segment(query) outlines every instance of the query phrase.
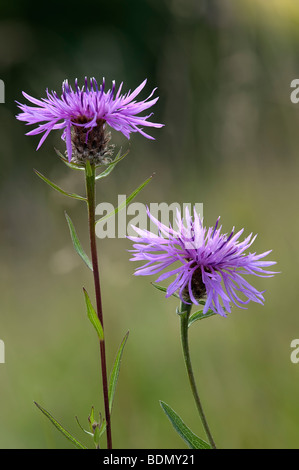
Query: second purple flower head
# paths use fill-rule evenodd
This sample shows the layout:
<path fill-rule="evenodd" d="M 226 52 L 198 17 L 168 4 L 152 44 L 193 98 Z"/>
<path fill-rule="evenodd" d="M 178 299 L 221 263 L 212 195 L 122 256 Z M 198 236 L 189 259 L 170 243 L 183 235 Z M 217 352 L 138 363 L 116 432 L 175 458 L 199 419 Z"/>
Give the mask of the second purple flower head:
<path fill-rule="evenodd" d="M 154 275 L 172 267 L 172 269 L 161 274 L 155 282 L 160 282 L 172 276 L 176 276 L 167 289 L 166 298 L 177 292 L 182 302 L 189 304 L 198 304 L 200 300 L 206 300 L 203 314 L 210 309 L 225 317 L 227 312 L 231 312 L 231 302 L 242 309 L 250 300 L 263 304 L 264 300 L 263 293 L 258 291 L 245 279 L 244 275 L 252 275 L 262 277 L 270 277 L 276 273 L 263 269 L 277 263 L 263 260 L 272 250 L 259 254 L 246 252 L 253 243 L 256 237 L 251 234 L 242 241 L 238 241 L 244 230 L 243 229 L 234 234 L 234 228 L 229 235 L 220 233 L 219 218 L 214 226 L 207 229 L 202 225 L 202 220 L 195 210 L 192 218 L 187 207 L 185 213 L 185 224 L 178 210 L 176 222 L 178 229 L 176 230 L 161 223 L 147 211 L 150 218 L 158 228 L 158 235 L 137 227 L 133 227 L 139 236 L 128 238 L 134 242 L 132 261 L 142 261 L 146 263 L 142 266 L 137 268 L 135 275 Z"/>

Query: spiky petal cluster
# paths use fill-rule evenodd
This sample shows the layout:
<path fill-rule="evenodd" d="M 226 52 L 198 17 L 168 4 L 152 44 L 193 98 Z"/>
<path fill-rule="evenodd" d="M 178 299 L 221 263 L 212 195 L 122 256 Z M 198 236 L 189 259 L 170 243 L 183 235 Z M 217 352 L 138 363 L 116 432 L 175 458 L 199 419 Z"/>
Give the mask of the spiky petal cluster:
<path fill-rule="evenodd" d="M 116 130 L 122 132 L 129 140 L 131 132 L 137 132 L 150 139 L 154 139 L 142 130 L 142 126 L 159 128 L 164 125 L 148 121 L 152 113 L 146 116 L 139 116 L 139 114 L 156 104 L 158 97 L 150 100 L 156 89 L 144 100 L 139 102 L 134 100 L 144 87 L 147 80 L 143 81 L 134 91 L 123 95 L 121 93 L 123 82 L 115 94 L 115 81 L 111 89 L 105 92 L 105 78 L 99 88 L 94 77 L 89 81 L 85 77 L 85 84 L 80 89 L 76 78 L 74 91 L 66 79 L 63 83 L 61 97 L 54 91 L 46 90 L 47 98 L 37 99 L 23 92 L 24 97 L 36 106 L 31 106 L 16 102 L 22 112 L 16 116 L 18 120 L 23 121 L 30 125 L 39 124 L 37 128 L 27 133 L 28 136 L 43 133 L 37 149 L 41 146 L 51 131 L 57 129 L 63 129 L 62 137 L 66 142 L 68 157 L 70 162 L 72 155 L 71 126 L 90 129 L 106 123 Z"/>
<path fill-rule="evenodd" d="M 176 219 L 177 231 L 165 225 L 160 222 L 147 211 L 150 218 L 158 228 L 159 233 L 155 234 L 137 227 L 133 227 L 139 236 L 128 238 L 134 242 L 132 261 L 143 261 L 147 263 L 136 270 L 135 275 L 151 275 L 159 273 L 172 266 L 172 269 L 160 275 L 156 282 L 160 282 L 175 274 L 175 279 L 167 288 L 166 298 L 177 292 L 181 300 L 186 304 L 191 303 L 197 304 L 200 299 L 206 298 L 204 313 L 211 309 L 222 316 L 231 311 L 231 302 L 242 309 L 250 300 L 263 304 L 264 300 L 263 293 L 254 288 L 243 276 L 249 274 L 262 277 L 270 277 L 276 273 L 263 269 L 276 263 L 272 261 L 262 261 L 271 251 L 271 250 L 258 255 L 254 253 L 245 253 L 257 237 L 251 234 L 242 241 L 238 241 L 244 229 L 234 234 L 234 228 L 230 235 L 222 234 L 219 226 L 219 217 L 214 227 L 206 229 L 203 225 L 200 216 L 195 210 L 192 218 L 187 206 L 185 213 L 185 224 L 178 210 Z M 177 267 L 173 266 L 176 262 Z"/>

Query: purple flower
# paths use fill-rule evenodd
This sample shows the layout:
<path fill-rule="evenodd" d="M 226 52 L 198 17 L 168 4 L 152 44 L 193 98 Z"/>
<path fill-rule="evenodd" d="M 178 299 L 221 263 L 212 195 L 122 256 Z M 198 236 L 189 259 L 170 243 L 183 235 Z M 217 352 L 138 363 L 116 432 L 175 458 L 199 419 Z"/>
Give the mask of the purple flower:
<path fill-rule="evenodd" d="M 197 304 L 200 299 L 207 299 L 202 313 L 205 313 L 210 309 L 225 317 L 227 312 L 231 312 L 230 303 L 242 308 L 251 300 L 263 304 L 264 298 L 261 293 L 245 280 L 244 275 L 250 274 L 262 277 L 271 277 L 276 273 L 262 269 L 277 263 L 270 261 L 262 261 L 261 259 L 267 256 L 271 250 L 258 255 L 254 253 L 244 253 L 253 243 L 256 237 L 251 234 L 242 241 L 238 241 L 244 229 L 234 234 L 234 228 L 229 235 L 220 233 L 222 227 L 218 227 L 219 217 L 214 227 L 207 228 L 203 227 L 201 218 L 194 208 L 194 217 L 192 218 L 187 207 L 185 213 L 185 225 L 178 210 L 176 220 L 178 230 L 166 226 L 160 222 L 147 211 L 150 218 L 158 228 L 158 235 L 133 226 L 139 237 L 127 237 L 134 242 L 132 261 L 146 261 L 144 265 L 136 270 L 135 275 L 150 275 L 159 273 L 172 266 L 172 269 L 160 275 L 156 282 L 162 281 L 173 275 L 176 277 L 167 289 L 166 298 L 178 292 L 181 301 L 187 304 Z"/>
<path fill-rule="evenodd" d="M 131 91 L 121 96 L 122 82 L 115 94 L 115 82 L 113 82 L 111 90 L 105 92 L 105 79 L 99 87 L 95 79 L 91 77 L 90 82 L 85 77 L 85 85 L 80 89 L 76 78 L 74 91 L 66 79 L 62 84 L 62 94 L 60 98 L 55 91 L 46 90 L 47 98 L 36 99 L 23 92 L 24 97 L 35 105 L 33 106 L 17 103 L 22 112 L 16 116 L 18 120 L 24 121 L 29 125 L 40 124 L 36 128 L 26 134 L 29 135 L 44 133 L 37 148 L 38 150 L 51 131 L 57 129 L 63 129 L 62 138 L 66 141 L 67 151 L 69 162 L 72 157 L 72 129 L 84 129 L 86 141 L 90 131 L 97 127 L 102 130 L 106 123 L 116 130 L 122 132 L 129 140 L 131 132 L 137 132 L 150 139 L 154 139 L 142 130 L 142 126 L 161 128 L 163 125 L 148 121 L 152 113 L 146 116 L 139 116 L 139 114 L 156 104 L 158 97 L 150 100 L 156 89 L 144 100 L 139 102 L 134 100 L 145 86 L 146 79 L 132 92 Z"/>

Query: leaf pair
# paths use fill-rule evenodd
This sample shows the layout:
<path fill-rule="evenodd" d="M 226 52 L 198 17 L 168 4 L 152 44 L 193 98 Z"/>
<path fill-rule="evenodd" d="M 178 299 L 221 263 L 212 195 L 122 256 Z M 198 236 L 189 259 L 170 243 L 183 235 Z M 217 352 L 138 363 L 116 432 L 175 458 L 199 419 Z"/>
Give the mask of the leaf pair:
<path fill-rule="evenodd" d="M 34 172 L 45 182 L 51 187 L 63 195 L 79 200 L 87 202 L 87 198 L 74 193 L 67 192 L 51 181 L 38 171 L 39 170 L 34 169 Z M 103 178 L 109 175 L 118 163 L 124 158 L 125 158 L 129 151 L 128 151 L 121 156 L 121 148 L 114 161 L 105 165 L 108 168 L 94 178 L 97 180 Z M 70 162 L 56 149 L 55 150 L 60 158 L 66 165 L 72 169 L 81 170 L 86 170 L 85 166 L 80 165 Z M 89 163 L 89 161 L 86 162 Z"/>
<path fill-rule="evenodd" d="M 204 315 L 203 310 L 201 310 L 196 312 L 191 315 L 190 316 L 188 320 L 188 327 L 189 327 L 194 323 L 199 320 L 205 319 L 215 315 L 217 314 L 211 309 L 209 309 Z M 163 286 L 153 283 L 151 284 L 157 289 L 161 291 L 166 293 L 168 289 Z M 204 306 L 205 305 L 205 301 L 199 301 L 199 305 L 200 304 Z M 177 298 L 179 298 L 178 294 L 174 292 L 173 296 Z M 177 314 L 181 314 L 182 313 L 177 310 Z"/>
<path fill-rule="evenodd" d="M 121 153 L 121 148 L 113 161 L 105 164 L 100 164 L 96 166 L 96 168 L 104 166 L 108 168 L 105 170 L 96 177 L 96 179 L 99 179 L 108 176 L 118 163 L 124 158 L 128 155 L 129 151 L 128 149 L 122 156 Z M 69 162 L 67 158 L 63 155 L 56 148 L 55 151 L 62 161 L 64 163 L 71 169 L 85 171 L 85 165 L 83 164 L 79 164 L 71 162 Z"/>

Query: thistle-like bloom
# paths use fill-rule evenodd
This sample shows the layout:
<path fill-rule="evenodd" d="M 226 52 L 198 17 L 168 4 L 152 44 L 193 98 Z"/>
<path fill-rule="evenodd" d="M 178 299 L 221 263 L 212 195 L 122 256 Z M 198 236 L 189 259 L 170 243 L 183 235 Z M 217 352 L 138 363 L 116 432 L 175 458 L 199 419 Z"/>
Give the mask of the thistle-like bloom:
<path fill-rule="evenodd" d="M 26 135 L 33 135 L 43 133 L 37 148 L 38 150 L 51 131 L 57 129 L 63 129 L 62 139 L 66 141 L 68 160 L 71 161 L 73 155 L 75 161 L 82 156 L 81 160 L 90 155 L 101 157 L 108 151 L 107 144 L 110 139 L 105 133 L 105 124 L 121 132 L 129 139 L 132 132 L 138 132 L 150 140 L 154 138 L 143 131 L 142 126 L 159 128 L 164 125 L 148 121 L 152 113 L 143 117 L 138 115 L 156 103 L 158 97 L 150 100 L 156 89 L 144 100 L 139 102 L 134 100 L 146 84 L 146 79 L 132 92 L 121 95 L 122 82 L 115 95 L 115 82 L 113 82 L 111 90 L 105 92 L 105 79 L 99 87 L 94 77 L 88 81 L 85 77 L 85 84 L 80 89 L 76 78 L 74 91 L 66 79 L 62 84 L 62 94 L 60 98 L 55 91 L 46 90 L 47 98 L 37 99 L 23 92 L 24 97 L 36 106 L 31 106 L 16 102 L 22 112 L 16 116 L 18 120 L 24 121 L 29 125 L 40 124 Z"/>
<path fill-rule="evenodd" d="M 251 300 L 263 304 L 264 300 L 263 293 L 254 288 L 243 276 L 249 274 L 262 277 L 271 277 L 276 273 L 263 269 L 276 263 L 272 261 L 260 261 L 271 252 L 271 250 L 258 255 L 254 253 L 244 253 L 253 243 L 256 237 L 251 234 L 242 241 L 238 241 L 244 229 L 234 234 L 234 228 L 229 235 L 221 234 L 221 225 L 219 228 L 219 217 L 214 227 L 207 228 L 203 227 L 200 215 L 195 212 L 192 219 L 187 206 L 185 213 L 185 224 L 178 210 L 176 220 L 177 230 L 165 225 L 160 222 L 147 211 L 150 218 L 158 228 L 158 235 L 133 226 L 139 237 L 127 237 L 134 242 L 132 261 L 143 261 L 147 263 L 136 270 L 135 275 L 151 275 L 156 274 L 172 266 L 171 270 L 160 275 L 156 282 L 162 281 L 175 274 L 175 280 L 167 287 L 166 298 L 176 293 L 185 304 L 198 304 L 200 300 L 206 299 L 203 314 L 210 309 L 225 317 L 227 312 L 231 312 L 230 302 L 241 308 Z"/>

